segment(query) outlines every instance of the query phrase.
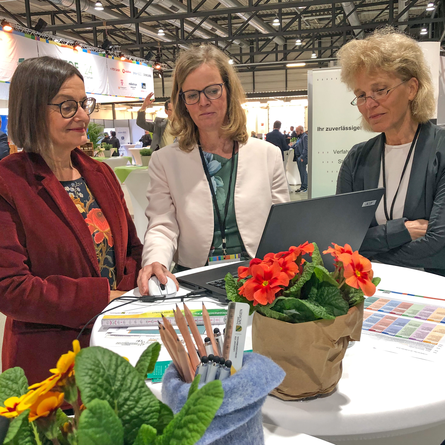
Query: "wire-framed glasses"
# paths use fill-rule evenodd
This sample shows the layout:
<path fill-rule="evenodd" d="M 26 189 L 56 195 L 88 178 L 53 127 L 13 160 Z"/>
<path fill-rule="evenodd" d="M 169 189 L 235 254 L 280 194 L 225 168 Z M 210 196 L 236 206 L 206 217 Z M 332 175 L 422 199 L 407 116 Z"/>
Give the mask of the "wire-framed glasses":
<path fill-rule="evenodd" d="M 77 113 L 79 105 L 89 116 L 94 110 L 96 105 L 96 98 L 88 97 L 79 102 L 74 100 L 66 100 L 58 104 L 48 103 L 48 105 L 58 106 L 61 114 L 63 118 L 68 119 L 73 117 Z"/>
<path fill-rule="evenodd" d="M 180 93 L 180 95 L 184 101 L 186 105 L 191 105 L 195 104 L 199 102 L 201 93 L 205 95 L 207 99 L 211 100 L 215 100 L 221 98 L 222 94 L 224 83 L 214 84 L 208 86 L 202 90 L 188 90 Z"/>
<path fill-rule="evenodd" d="M 361 106 L 365 105 L 368 98 L 371 98 L 373 101 L 378 102 L 384 100 L 389 93 L 396 88 L 406 82 L 405 80 L 397 85 L 391 88 L 387 89 L 386 88 L 380 89 L 376 91 L 371 95 L 369 96 L 365 96 L 364 94 L 356 97 L 351 101 L 351 105 L 356 106 Z"/>

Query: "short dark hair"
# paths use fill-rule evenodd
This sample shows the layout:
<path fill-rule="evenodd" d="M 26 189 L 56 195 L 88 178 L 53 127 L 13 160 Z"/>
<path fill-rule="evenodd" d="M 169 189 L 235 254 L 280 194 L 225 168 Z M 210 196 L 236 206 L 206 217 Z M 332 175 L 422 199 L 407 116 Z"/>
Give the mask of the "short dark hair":
<path fill-rule="evenodd" d="M 110 132 L 112 137 L 116 137 L 116 132 L 114 131 L 112 131 Z"/>
<path fill-rule="evenodd" d="M 47 122 L 47 106 L 57 94 L 64 82 L 73 76 L 77 76 L 84 82 L 83 76 L 74 66 L 60 59 L 45 56 L 25 60 L 18 65 L 11 80 L 9 92 L 9 104 L 8 133 L 14 144 L 28 152 L 40 153 L 52 147 Z"/>
<path fill-rule="evenodd" d="M 281 127 L 281 121 L 278 121 L 278 120 L 274 122 L 273 127 L 275 129 L 280 129 Z"/>
<path fill-rule="evenodd" d="M 165 102 L 164 106 L 166 113 L 168 110 L 168 106 L 171 102 L 171 100 L 169 99 Z"/>

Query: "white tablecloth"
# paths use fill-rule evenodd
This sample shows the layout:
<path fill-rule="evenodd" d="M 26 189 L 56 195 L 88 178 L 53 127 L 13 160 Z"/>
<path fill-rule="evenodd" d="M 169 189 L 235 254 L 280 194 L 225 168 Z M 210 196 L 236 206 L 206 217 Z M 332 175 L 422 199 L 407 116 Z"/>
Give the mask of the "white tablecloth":
<path fill-rule="evenodd" d="M 405 355 L 386 352 L 378 349 L 378 345 L 372 342 L 372 337 L 367 336 L 360 342 L 355 344 L 348 350 L 343 363 L 343 375 L 335 392 L 330 396 L 309 401 L 299 402 L 285 402 L 273 397 L 268 397 L 263 409 L 264 422 L 284 428 L 298 434 L 302 433 L 319 437 L 334 443 L 367 439 L 375 439 L 406 434 L 433 427 L 445 422 L 445 363 L 422 360 Z M 388 290 L 445 299 L 445 278 L 419 271 L 380 264 L 374 264 L 375 276 L 383 278 L 378 288 Z M 99 331 L 100 318 L 93 329 L 92 344 L 110 347 L 104 339 L 105 333 Z M 429 441 L 415 442 L 404 441 L 404 445 L 437 445 Z M 248 335 L 246 349 L 251 346 L 251 336 Z M 138 359 L 128 350 L 130 360 Z M 434 299 L 431 304 L 444 305 Z"/>

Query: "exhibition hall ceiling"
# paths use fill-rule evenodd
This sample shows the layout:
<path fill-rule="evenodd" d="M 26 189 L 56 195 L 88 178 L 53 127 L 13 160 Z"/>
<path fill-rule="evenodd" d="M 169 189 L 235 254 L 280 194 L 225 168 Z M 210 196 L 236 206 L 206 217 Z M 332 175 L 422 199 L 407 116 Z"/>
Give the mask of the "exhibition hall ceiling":
<path fill-rule="evenodd" d="M 179 50 L 204 42 L 214 43 L 224 50 L 238 67 L 238 72 L 282 69 L 290 62 L 305 62 L 315 67 L 325 66 L 335 58 L 336 51 L 349 40 L 355 37 L 360 38 L 377 27 L 392 24 L 401 28 L 417 39 L 441 41 L 444 37 L 444 0 L 432 2 L 423 0 L 334 2 L 325 0 L 298 1 L 240 0 L 102 0 L 97 2 L 88 0 L 0 0 L 0 18 L 8 21 L 20 31 L 32 29 L 52 38 L 71 43 L 75 41 L 85 46 L 102 48 L 116 55 L 120 53 L 160 63 L 163 71 L 167 73 L 173 66 Z"/>

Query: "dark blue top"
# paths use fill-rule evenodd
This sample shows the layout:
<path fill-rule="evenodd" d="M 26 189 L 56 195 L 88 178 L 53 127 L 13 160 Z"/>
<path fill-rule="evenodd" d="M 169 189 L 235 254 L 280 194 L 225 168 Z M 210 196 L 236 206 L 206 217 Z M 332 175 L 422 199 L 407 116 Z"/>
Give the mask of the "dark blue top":
<path fill-rule="evenodd" d="M 267 141 L 279 147 L 282 152 L 282 157 L 284 161 L 284 151 L 285 151 L 289 150 L 289 146 L 286 142 L 286 138 L 285 137 L 278 129 L 274 129 L 273 131 L 268 133 L 266 136 L 266 141 Z"/>

